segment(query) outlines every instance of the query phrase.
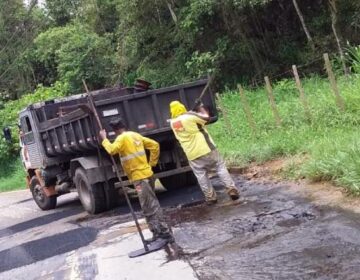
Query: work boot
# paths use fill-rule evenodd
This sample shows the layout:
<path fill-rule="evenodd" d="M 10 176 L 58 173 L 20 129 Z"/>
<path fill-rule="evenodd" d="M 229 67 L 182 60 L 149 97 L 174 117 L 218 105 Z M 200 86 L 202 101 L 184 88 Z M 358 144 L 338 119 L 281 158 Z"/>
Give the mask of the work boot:
<path fill-rule="evenodd" d="M 232 188 L 227 192 L 230 197 L 232 200 L 236 200 L 239 199 L 240 196 L 238 190 L 236 188 Z"/>
<path fill-rule="evenodd" d="M 166 240 L 170 243 L 171 243 L 175 242 L 174 238 L 170 232 L 162 232 L 164 233 L 159 233 L 153 234 L 153 236 L 151 238 L 147 239 L 145 239 L 145 242 L 149 244 L 157 240 L 158 239 L 162 239 Z"/>
<path fill-rule="evenodd" d="M 217 199 L 215 198 L 216 199 L 206 200 L 206 204 L 209 206 L 213 205 L 217 203 Z"/>
<path fill-rule="evenodd" d="M 165 233 L 161 233 L 158 235 L 158 239 L 159 238 L 163 239 L 169 242 L 170 243 L 174 243 L 175 241 L 174 237 L 173 236 L 170 232 L 163 232 Z"/>

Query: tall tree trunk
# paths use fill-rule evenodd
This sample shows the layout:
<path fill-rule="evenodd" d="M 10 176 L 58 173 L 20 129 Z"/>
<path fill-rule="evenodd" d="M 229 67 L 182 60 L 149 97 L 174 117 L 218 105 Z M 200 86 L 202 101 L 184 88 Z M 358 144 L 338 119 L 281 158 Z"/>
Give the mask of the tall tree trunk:
<path fill-rule="evenodd" d="M 178 20 L 176 15 L 173 9 L 172 10 L 172 6 L 170 2 L 167 2 L 167 5 L 173 20 L 176 26 L 177 24 Z"/>
<path fill-rule="evenodd" d="M 332 27 L 333 32 L 336 39 L 338 49 L 344 72 L 347 77 L 349 73 L 347 67 L 346 68 L 345 56 L 342 47 L 341 41 L 341 37 L 338 32 L 337 25 L 337 11 L 336 0 L 328 0 L 330 8 L 331 13 Z"/>
<path fill-rule="evenodd" d="M 297 13 L 301 23 L 304 31 L 306 35 L 308 41 L 313 51 L 315 51 L 315 45 L 310 33 L 307 27 L 302 13 L 297 2 L 297 0 L 293 0 L 293 4 Z"/>
<path fill-rule="evenodd" d="M 158 18 L 159 26 L 162 26 L 162 23 L 160 10 L 158 5 L 158 1 L 156 0 L 155 1 L 155 10 L 156 8 Z"/>

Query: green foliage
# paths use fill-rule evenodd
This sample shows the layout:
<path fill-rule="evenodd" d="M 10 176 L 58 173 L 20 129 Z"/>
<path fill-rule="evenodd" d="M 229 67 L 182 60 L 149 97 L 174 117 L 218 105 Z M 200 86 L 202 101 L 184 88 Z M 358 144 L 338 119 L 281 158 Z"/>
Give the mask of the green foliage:
<path fill-rule="evenodd" d="M 48 14 L 49 17 L 54 21 L 56 25 L 60 26 L 64 26 L 68 23 L 79 14 L 78 10 L 81 2 L 81 0 L 46 0 L 46 7 Z"/>
<path fill-rule="evenodd" d="M 1 136 L 0 141 L 0 166 L 6 165 L 7 162 L 13 157 L 18 155 L 19 147 L 18 139 L 19 139 L 17 126 L 18 122 L 18 113 L 27 106 L 40 101 L 49 100 L 63 96 L 67 94 L 69 90 L 69 86 L 63 83 L 57 82 L 54 86 L 49 88 L 40 86 L 31 94 L 23 95 L 20 99 L 12 101 L 7 102 L 6 106 L 0 110 L 0 128 L 10 127 L 12 131 L 12 136 L 13 138 L 12 143 L 7 143 Z"/>
<path fill-rule="evenodd" d="M 18 158 L 13 161 L 9 163 L 9 161 L 6 165 L 2 165 L 2 167 L 0 171 L 0 192 L 15 190 L 20 189 L 24 189 L 26 185 L 26 180 L 25 182 L 26 175 L 25 171 L 19 158 Z"/>
<path fill-rule="evenodd" d="M 120 22 L 117 32 L 118 36 L 117 61 L 117 66 L 118 72 L 114 74 L 119 80 L 123 80 L 127 82 L 133 82 L 134 77 L 142 77 L 152 82 L 155 87 L 159 87 L 177 83 L 185 79 L 186 75 L 186 69 L 185 65 L 186 59 L 189 55 L 186 49 L 181 47 L 182 42 L 182 38 L 176 25 L 170 14 L 166 1 L 155 1 L 148 0 L 144 1 L 120 0 L 117 3 L 117 10 L 119 14 Z M 183 5 L 183 1 L 179 1 L 179 5 Z M 174 9 L 177 12 L 176 6 Z"/>
<path fill-rule="evenodd" d="M 348 62 L 351 66 L 351 70 L 356 73 L 359 74 L 360 74 L 360 44 L 359 46 L 349 47 L 348 48 L 346 53 L 346 57 Z"/>
<path fill-rule="evenodd" d="M 210 52 L 203 53 L 201 54 L 200 55 L 198 51 L 195 51 L 192 56 L 190 61 L 186 62 L 186 66 L 189 71 L 192 75 L 192 76 L 199 77 L 207 73 L 215 72 L 214 71 L 214 66 L 216 59 L 216 55 L 215 55 Z"/>
<path fill-rule="evenodd" d="M 355 130 L 344 129 L 331 134 L 331 138 L 326 136 L 315 143 L 310 147 L 310 150 L 312 157 L 304 166 L 301 174 L 309 177 L 315 181 L 323 181 L 321 180 L 333 181 L 339 185 L 349 187 L 350 191 L 358 195 L 360 194 L 360 133 Z"/>
<path fill-rule="evenodd" d="M 306 23 L 317 48 L 315 54 L 310 48 L 294 7 L 291 1 L 259 0 L 146 0 L 142 1 L 126 0 L 45 0 L 45 10 L 35 6 L 26 7 L 21 0 L 10 0 L 0 2 L 0 95 L 5 99 L 15 99 L 36 88 L 39 83 L 50 86 L 57 80 L 68 82 L 72 93 L 82 90 L 81 79 L 85 78 L 93 89 L 111 85 L 121 81 L 131 85 L 136 77 L 141 77 L 151 81 L 156 88 L 193 79 L 210 72 L 216 74 L 219 87 L 227 86 L 234 87 L 238 81 L 247 83 L 262 76 L 282 72 L 293 64 L 304 64 L 318 57 L 319 53 L 332 51 L 336 51 L 336 42 L 332 33 L 328 5 L 328 1 L 298 1 Z M 345 0 L 338 3 L 338 27 L 340 36 L 353 44 L 359 44 L 358 16 L 360 9 L 359 1 Z M 322 64 L 318 64 L 301 69 L 305 72 L 310 73 L 322 70 Z"/>
<path fill-rule="evenodd" d="M 33 44 L 33 40 L 43 29 L 47 25 L 48 21 L 44 16 L 40 9 L 33 5 L 25 7 L 24 1 L 18 0 L 10 0 L 8 1 L 0 1 L 0 100 L 6 100 L 19 98 L 24 92 L 28 92 L 33 90 L 37 82 L 34 73 L 34 69 L 28 54 Z"/>
<path fill-rule="evenodd" d="M 114 37 L 113 40 L 116 40 L 116 35 L 115 33 L 119 24 L 120 19 L 117 10 L 118 0 L 93 0 L 85 6 L 83 2 L 80 12 L 79 10 L 78 21 L 88 26 L 99 35 L 103 35 L 107 36 L 110 35 Z"/>
<path fill-rule="evenodd" d="M 110 42 L 107 37 L 101 37 L 84 26 L 76 24 L 53 28 L 39 35 L 35 41 L 36 47 L 35 56 L 38 60 L 51 70 L 53 77 L 48 77 L 48 82 L 52 82 L 58 80 L 69 84 L 70 88 L 70 92 L 75 93 L 83 91 L 82 78 L 87 81 L 91 89 L 98 89 L 104 87 L 110 80 L 113 64 L 113 59 L 111 55 L 112 48 Z"/>
<path fill-rule="evenodd" d="M 251 131 L 242 108 L 238 92 L 229 91 L 221 95 L 232 127 L 231 136 L 232 141 L 229 141 L 229 134 L 222 120 L 215 124 L 208 127 L 219 148 L 231 164 L 246 165 L 253 161 L 262 162 L 280 157 L 291 157 L 295 155 L 305 155 L 306 161 L 301 165 L 297 164 L 289 168 L 289 172 L 315 180 L 330 180 L 342 186 L 348 187 L 353 192 L 360 193 L 360 144 L 359 140 L 360 110 L 360 76 L 353 76 L 348 80 L 341 77 L 338 82 L 340 90 L 346 104 L 346 112 L 342 113 L 336 108 L 335 100 L 327 79 L 322 79 L 315 77 L 304 80 L 303 84 L 310 105 L 311 115 L 311 120 L 307 119 L 293 80 L 284 80 L 274 84 L 274 94 L 283 123 L 281 128 L 277 128 L 267 99 L 265 89 L 259 89 L 246 92 L 257 127 L 258 133 L 254 136 Z"/>

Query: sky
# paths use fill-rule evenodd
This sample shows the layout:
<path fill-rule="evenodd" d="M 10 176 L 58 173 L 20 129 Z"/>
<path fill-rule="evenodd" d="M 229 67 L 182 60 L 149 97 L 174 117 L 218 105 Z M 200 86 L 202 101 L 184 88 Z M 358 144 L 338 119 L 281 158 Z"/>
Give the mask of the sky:
<path fill-rule="evenodd" d="M 38 4 L 41 6 L 44 6 L 45 2 L 45 0 L 38 0 Z M 32 1 L 30 0 L 24 0 L 24 3 L 27 5 Z"/>

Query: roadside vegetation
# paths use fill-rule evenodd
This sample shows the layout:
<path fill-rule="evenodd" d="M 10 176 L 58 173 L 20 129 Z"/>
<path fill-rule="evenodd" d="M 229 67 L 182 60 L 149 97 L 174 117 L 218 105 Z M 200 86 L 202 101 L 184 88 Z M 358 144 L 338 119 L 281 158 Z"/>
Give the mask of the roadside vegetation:
<path fill-rule="evenodd" d="M 257 131 L 255 135 L 250 128 L 237 90 L 227 90 L 220 95 L 227 119 L 222 115 L 217 123 L 209 126 L 209 130 L 221 151 L 231 166 L 246 166 L 252 163 L 263 163 L 272 159 L 293 157 L 297 158 L 296 164 L 289 164 L 285 171 L 285 175 L 292 178 L 307 178 L 314 181 L 331 181 L 346 188 L 354 194 L 360 194 L 360 75 L 354 74 L 348 78 L 342 77 L 338 78 L 338 86 L 347 106 L 344 114 L 336 106 L 335 99 L 328 80 L 317 76 L 307 78 L 302 81 L 311 112 L 311 118 L 307 118 L 299 98 L 299 94 L 292 79 L 285 79 L 274 84 L 273 88 L 276 101 L 282 121 L 281 127 L 277 127 L 266 94 L 265 88 L 261 88 L 245 91 L 256 125 Z M 5 168 L 0 171 L 0 191 L 24 188 L 24 172 L 18 156 L 18 145 L 17 134 L 14 126 L 13 145 L 1 141 L 1 155 Z M 0 111 L 1 119 L 11 123 L 16 123 L 17 114 L 10 115 L 12 110 L 20 110 L 20 107 L 35 101 L 48 99 L 61 96 L 61 92 L 67 90 L 65 86 L 59 84 L 52 88 L 39 88 L 36 94 L 26 96 L 7 105 L 12 106 Z M 226 126 L 226 119 L 230 126 Z"/>
<path fill-rule="evenodd" d="M 252 133 L 242 107 L 238 91 L 228 91 L 222 95 L 222 104 L 225 109 L 230 129 L 225 125 L 224 118 L 209 128 L 219 148 L 231 165 L 245 166 L 253 162 L 262 163 L 276 158 L 297 156 L 300 161 L 295 164 L 290 164 L 285 173 L 293 178 L 308 178 L 315 181 L 331 181 L 337 184 L 348 188 L 352 193 L 360 194 L 360 76 L 354 75 L 348 78 L 342 77 L 337 82 L 346 105 L 346 110 L 343 114 L 336 106 L 334 96 L 327 79 L 316 77 L 304 79 L 303 84 L 311 110 L 311 118 L 307 119 L 293 80 L 282 80 L 274 85 L 274 93 L 282 121 L 281 128 L 277 127 L 264 89 L 245 91 L 258 129 L 256 135 Z"/>
<path fill-rule="evenodd" d="M 302 164 L 289 166 L 288 173 L 295 177 L 305 176 L 314 180 L 330 180 L 347 187 L 355 193 L 360 193 L 359 148 L 358 125 L 360 78 L 354 74 L 349 78 L 339 78 L 339 87 L 346 103 L 346 113 L 338 112 L 328 81 L 324 77 L 322 63 L 317 63 L 325 52 L 329 53 L 339 77 L 348 71 L 351 64 L 353 73 L 360 73 L 360 50 L 354 47 L 360 45 L 360 2 L 356 0 L 285 1 L 281 0 L 167 0 L 162 1 L 106 0 L 102 1 L 62 0 L 28 1 L 18 0 L 0 1 L 0 129 L 11 126 L 14 140 L 9 144 L 0 136 L 0 191 L 23 187 L 22 167 L 19 161 L 18 132 L 16 127 L 18 112 L 26 106 L 37 101 L 83 92 L 83 78 L 91 90 L 114 86 L 120 83 L 131 86 L 138 77 L 151 81 L 154 88 L 181 83 L 211 74 L 215 76 L 214 86 L 221 94 L 232 127 L 230 133 L 223 125 L 224 118 L 209 128 L 230 163 L 246 165 L 252 162 L 262 162 L 279 157 L 296 156 L 302 159 Z M 311 119 L 306 118 L 293 81 L 282 79 L 290 74 L 283 71 L 293 64 L 303 66 L 300 72 L 307 77 L 303 82 L 311 109 Z M 238 82 L 253 87 L 247 94 L 257 127 L 256 135 L 252 134 L 242 109 L 238 92 L 233 90 Z M 265 74 L 271 77 L 274 84 L 274 92 L 282 120 L 282 125 L 279 129 L 275 124 L 264 89 L 260 88 Z"/>
<path fill-rule="evenodd" d="M 39 86 L 33 93 L 24 95 L 19 99 L 6 102 L 0 110 L 0 128 L 9 127 L 12 133 L 12 139 L 11 143 L 6 141 L 2 135 L 0 139 L 0 192 L 25 188 L 25 174 L 20 158 L 19 137 L 17 123 L 18 125 L 18 113 L 24 108 L 29 105 L 40 101 L 49 100 L 56 98 L 61 98 L 68 90 L 68 84 L 58 82 L 51 87 L 47 87 Z"/>
<path fill-rule="evenodd" d="M 25 179 L 26 175 L 20 159 L 21 158 L 13 158 L 11 162 L 9 162 L 5 165 L 4 166 L 3 164 L 4 168 L 0 170 L 0 192 L 10 191 L 14 190 L 25 189 L 26 184 Z"/>

